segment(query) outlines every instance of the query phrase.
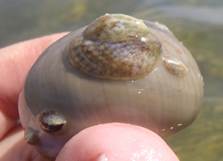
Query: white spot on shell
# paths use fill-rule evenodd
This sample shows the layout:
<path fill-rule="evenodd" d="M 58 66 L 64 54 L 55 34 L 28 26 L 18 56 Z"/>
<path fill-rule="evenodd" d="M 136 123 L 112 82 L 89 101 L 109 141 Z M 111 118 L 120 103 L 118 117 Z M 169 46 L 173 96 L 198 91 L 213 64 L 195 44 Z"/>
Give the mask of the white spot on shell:
<path fill-rule="evenodd" d="M 179 127 L 183 125 L 182 123 L 178 123 L 177 126 Z"/>
<path fill-rule="evenodd" d="M 165 25 L 158 22 L 155 22 L 155 25 L 160 29 L 165 31 L 169 31 L 169 28 Z"/>
<path fill-rule="evenodd" d="M 140 21 L 136 21 L 136 24 L 139 25 L 140 23 Z"/>
<path fill-rule="evenodd" d="M 108 157 L 104 154 L 101 154 L 97 159 L 96 161 L 108 161 Z"/>
<path fill-rule="evenodd" d="M 168 72 L 176 76 L 180 77 L 184 77 L 188 71 L 188 68 L 183 64 L 184 63 L 178 60 L 163 58 L 164 65 Z"/>
<path fill-rule="evenodd" d="M 167 130 L 164 128 L 160 130 L 163 131 L 163 132 Z"/>
<path fill-rule="evenodd" d="M 175 128 L 172 126 L 171 125 L 170 130 L 173 130 Z"/>
<path fill-rule="evenodd" d="M 199 73 L 198 72 L 198 77 L 203 83 L 203 78 L 201 74 Z"/>
<path fill-rule="evenodd" d="M 137 89 L 137 93 L 140 95 L 143 93 L 144 89 Z"/>
<path fill-rule="evenodd" d="M 142 42 L 146 42 L 148 40 L 144 37 L 140 37 L 142 38 L 140 39 Z"/>

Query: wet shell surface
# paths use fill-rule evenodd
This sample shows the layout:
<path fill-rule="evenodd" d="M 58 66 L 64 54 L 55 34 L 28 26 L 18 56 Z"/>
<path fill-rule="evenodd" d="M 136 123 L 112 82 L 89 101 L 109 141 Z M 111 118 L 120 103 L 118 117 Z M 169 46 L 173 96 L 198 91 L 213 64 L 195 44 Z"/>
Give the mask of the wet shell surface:
<path fill-rule="evenodd" d="M 195 61 L 187 49 L 177 40 L 169 29 L 165 26 L 156 22 L 152 22 L 138 19 L 122 14 L 107 14 L 98 18 L 87 26 L 70 33 L 50 46 L 40 57 L 31 69 L 27 77 L 22 97 L 24 104 L 19 107 L 20 116 L 23 127 L 26 129 L 25 137 L 28 143 L 35 145 L 43 154 L 49 157 L 54 157 L 69 138 L 87 127 L 98 124 L 112 122 L 117 122 L 130 123 L 148 128 L 162 135 L 176 132 L 190 124 L 195 118 L 199 110 L 199 107 L 203 93 L 203 80 L 197 65 Z"/>

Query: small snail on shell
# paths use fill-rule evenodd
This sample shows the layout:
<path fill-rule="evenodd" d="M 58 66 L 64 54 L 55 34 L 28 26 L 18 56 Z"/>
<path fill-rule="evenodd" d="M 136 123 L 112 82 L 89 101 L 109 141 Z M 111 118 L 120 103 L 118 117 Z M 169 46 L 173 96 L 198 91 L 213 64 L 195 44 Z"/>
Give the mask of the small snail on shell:
<path fill-rule="evenodd" d="M 105 14 L 97 19 L 89 25 L 71 33 L 56 42 L 52 45 L 44 52 L 33 66 L 28 74 L 24 89 L 22 96 L 25 106 L 20 106 L 20 116 L 23 127 L 26 129 L 25 136 L 27 142 L 36 146 L 45 155 L 49 157 L 55 157 L 58 152 L 68 139 L 83 129 L 96 124 L 112 122 L 121 122 L 134 124 L 148 128 L 160 134 L 176 132 L 190 124 L 196 116 L 199 110 L 199 106 L 203 93 L 203 81 L 199 70 L 195 61 L 189 52 L 174 36 L 165 26 L 158 23 L 151 22 L 138 19 L 122 14 Z"/>

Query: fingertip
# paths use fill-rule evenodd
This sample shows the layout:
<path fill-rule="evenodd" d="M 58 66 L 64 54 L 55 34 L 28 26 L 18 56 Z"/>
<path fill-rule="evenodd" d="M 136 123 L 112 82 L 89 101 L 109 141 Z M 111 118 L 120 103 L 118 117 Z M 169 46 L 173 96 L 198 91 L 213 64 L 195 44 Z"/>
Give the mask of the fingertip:
<path fill-rule="evenodd" d="M 64 147 L 57 157 L 56 161 L 71 161 L 75 160 L 82 161 L 135 161 L 146 161 L 150 160 L 169 161 L 179 161 L 175 154 L 165 142 L 156 134 L 149 130 L 137 126 L 126 124 L 113 123 L 111 124 L 106 124 L 94 126 L 86 129 L 82 131 L 71 139 L 69 141 Z"/>

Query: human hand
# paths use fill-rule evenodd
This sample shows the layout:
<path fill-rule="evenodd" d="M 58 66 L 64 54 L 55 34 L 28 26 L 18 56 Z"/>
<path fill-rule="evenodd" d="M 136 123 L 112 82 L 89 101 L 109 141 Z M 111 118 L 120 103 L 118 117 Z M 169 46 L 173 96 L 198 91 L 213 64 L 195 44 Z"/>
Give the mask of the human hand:
<path fill-rule="evenodd" d="M 48 160 L 40 155 L 33 146 L 29 145 L 24 141 L 23 136 L 24 132 L 18 123 L 19 116 L 18 115 L 18 109 L 19 95 L 22 90 L 27 73 L 35 61 L 45 48 L 46 49 L 53 42 L 66 34 L 67 33 L 62 33 L 35 39 L 23 42 L 7 47 L 0 49 L 0 123 L 0 161 L 43 161 Z M 132 125 L 119 123 L 110 123 L 108 124 L 104 124 L 91 127 L 84 130 L 70 139 L 65 145 L 55 160 L 58 161 L 146 161 L 150 160 L 157 161 L 178 161 L 177 157 L 164 141 L 156 134 L 151 131 L 144 128 Z"/>

